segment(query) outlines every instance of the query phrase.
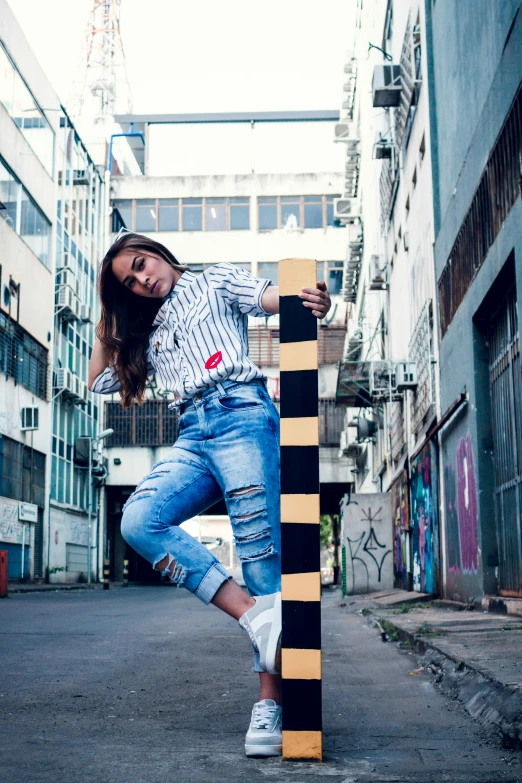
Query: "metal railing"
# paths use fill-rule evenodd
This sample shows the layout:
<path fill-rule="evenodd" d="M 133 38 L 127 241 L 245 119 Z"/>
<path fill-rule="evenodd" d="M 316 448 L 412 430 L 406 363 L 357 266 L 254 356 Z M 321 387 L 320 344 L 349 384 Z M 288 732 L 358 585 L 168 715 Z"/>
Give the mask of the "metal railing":
<path fill-rule="evenodd" d="M 464 219 L 438 284 L 441 331 L 443 336 L 446 332 L 464 297 L 512 207 L 520 194 L 522 170 L 522 88 L 520 88 L 508 114 L 489 158 L 467 214 Z"/>

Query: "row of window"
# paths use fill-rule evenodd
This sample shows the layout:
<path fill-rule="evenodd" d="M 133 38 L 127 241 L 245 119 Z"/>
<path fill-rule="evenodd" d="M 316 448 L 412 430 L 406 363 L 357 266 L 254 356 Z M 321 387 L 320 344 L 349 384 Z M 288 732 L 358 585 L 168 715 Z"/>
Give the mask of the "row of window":
<path fill-rule="evenodd" d="M 343 269 L 343 261 L 317 261 L 317 271 L 318 279 L 327 283 L 328 290 L 331 295 L 339 295 L 342 291 Z M 278 262 L 257 262 L 257 272 L 251 263 L 238 263 L 237 266 L 250 272 L 255 273 L 257 277 L 265 279 L 270 279 L 273 285 L 278 285 Z M 189 263 L 188 265 L 191 271 L 196 274 L 201 273 L 213 265 L 212 263 L 205 264 L 201 263 Z"/>
<path fill-rule="evenodd" d="M 48 172 L 52 177 L 53 169 L 53 159 L 54 133 L 46 118 L 21 76 L 2 43 L 0 43 L 0 101 L 23 134 L 37 156 Z"/>
<path fill-rule="evenodd" d="M 168 231 L 205 231 L 250 230 L 250 197 L 210 198 L 193 198 L 114 200 L 113 205 L 112 231 L 116 233 L 123 227 L 139 232 L 149 233 Z M 281 228 L 322 228 L 335 225 L 333 201 L 338 195 L 318 195 L 316 196 L 288 196 L 258 197 L 257 202 L 258 218 L 257 223 L 259 230 L 271 230 Z"/>
<path fill-rule="evenodd" d="M 46 267 L 50 269 L 50 255 L 51 225 L 18 179 L 0 157 L 0 217 L 4 219 L 24 241 Z"/>
<path fill-rule="evenodd" d="M 45 507 L 45 473 L 46 455 L 24 444 L 5 436 L 0 436 L 0 496 L 12 498 L 24 502 L 37 504 L 41 508 Z"/>
<path fill-rule="evenodd" d="M 26 388 L 44 401 L 47 397 L 47 381 L 48 351 L 27 332 L 5 314 L 0 311 L 0 372 Z"/>

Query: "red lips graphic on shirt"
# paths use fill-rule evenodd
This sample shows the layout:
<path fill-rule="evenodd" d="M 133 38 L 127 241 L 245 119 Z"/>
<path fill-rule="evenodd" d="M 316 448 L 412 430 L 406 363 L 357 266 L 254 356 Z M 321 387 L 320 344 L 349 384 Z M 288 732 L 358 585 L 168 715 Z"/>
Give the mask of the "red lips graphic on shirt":
<path fill-rule="evenodd" d="M 208 358 L 205 364 L 205 369 L 212 369 L 216 367 L 222 360 L 222 355 L 221 351 L 217 352 Z"/>

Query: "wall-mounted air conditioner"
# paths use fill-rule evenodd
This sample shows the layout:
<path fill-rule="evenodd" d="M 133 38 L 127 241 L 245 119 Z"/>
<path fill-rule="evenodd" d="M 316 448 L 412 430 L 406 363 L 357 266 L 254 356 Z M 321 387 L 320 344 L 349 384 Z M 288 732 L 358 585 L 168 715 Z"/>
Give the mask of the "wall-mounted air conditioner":
<path fill-rule="evenodd" d="M 334 199 L 334 217 L 342 222 L 348 219 L 352 215 L 353 203 L 354 199 Z"/>
<path fill-rule="evenodd" d="M 396 369 L 396 383 L 398 391 L 415 390 L 418 384 L 417 375 L 417 368 L 415 362 L 398 362 Z"/>
<path fill-rule="evenodd" d="M 39 407 L 22 407 L 21 410 L 21 431 L 35 431 L 39 429 Z"/>
<path fill-rule="evenodd" d="M 78 297 L 79 291 L 80 283 L 70 268 L 63 268 L 58 273 L 59 280 L 58 285 L 63 285 L 68 286 Z"/>
<path fill-rule="evenodd" d="M 78 403 L 85 406 L 88 402 L 88 387 L 85 382 L 80 380 L 78 388 Z"/>
<path fill-rule="evenodd" d="M 370 290 L 385 290 L 387 282 L 386 275 L 386 267 L 383 256 L 377 255 L 372 255 L 370 259 L 369 280 L 369 286 Z"/>
<path fill-rule="evenodd" d="M 55 371 L 55 380 L 54 389 L 67 395 L 73 395 L 75 390 L 75 385 L 73 373 L 68 368 L 60 368 Z"/>
<path fill-rule="evenodd" d="M 401 84 L 401 70 L 400 65 L 387 65 L 383 64 L 374 66 L 372 86 L 373 107 L 394 107 L 398 106 L 400 102 Z"/>
<path fill-rule="evenodd" d="M 350 132 L 350 124 L 346 123 L 339 123 L 334 126 L 334 141 L 337 142 L 341 141 L 345 142 L 348 141 Z"/>
<path fill-rule="evenodd" d="M 376 141 L 373 148 L 373 159 L 392 159 L 393 155 L 393 145 L 391 141 L 381 138 Z"/>
<path fill-rule="evenodd" d="M 67 269 L 73 270 L 76 265 L 76 261 L 73 256 L 66 251 L 58 261 L 58 265 L 57 266 L 58 270 Z"/>
<path fill-rule="evenodd" d="M 378 428 L 378 422 L 371 419 L 364 418 L 363 416 L 359 416 L 357 423 L 357 442 L 363 442 L 372 439 L 376 435 Z"/>
<path fill-rule="evenodd" d="M 89 179 L 89 174 L 88 170 L 73 170 L 73 185 L 89 185 L 90 180 Z"/>
<path fill-rule="evenodd" d="M 78 298 L 71 288 L 67 285 L 59 285 L 56 294 L 56 310 L 58 315 L 64 320 L 77 320 L 79 316 L 79 308 L 80 306 Z"/>
<path fill-rule="evenodd" d="M 87 323 L 91 321 L 91 307 L 87 304 L 80 304 L 79 317 L 82 322 Z"/>

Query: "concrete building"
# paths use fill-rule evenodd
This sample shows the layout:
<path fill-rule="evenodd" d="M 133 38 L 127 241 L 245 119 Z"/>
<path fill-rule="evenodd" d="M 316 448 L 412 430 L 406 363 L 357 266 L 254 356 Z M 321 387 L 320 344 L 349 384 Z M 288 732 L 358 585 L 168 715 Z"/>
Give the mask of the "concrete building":
<path fill-rule="evenodd" d="M 54 172 L 55 138 L 59 130 L 59 101 L 34 57 L 7 3 L 0 0 L 0 381 L 0 546 L 8 551 L 9 579 L 44 577 L 45 527 L 50 467 L 51 376 L 54 286 L 54 245 L 53 228 L 56 210 Z"/>
<path fill-rule="evenodd" d="M 522 294 L 522 219 L 520 154 L 522 149 L 522 17 L 520 0 L 492 4 L 482 0 L 471 4 L 442 0 L 427 5 L 432 35 L 433 100 L 432 111 L 436 118 L 436 130 L 432 134 L 435 229 L 435 257 L 440 330 L 441 408 L 444 415 L 454 414 L 440 434 L 444 472 L 444 592 L 447 597 L 460 600 L 522 597 L 522 530 L 521 526 L 522 418 L 518 307 Z"/>
<path fill-rule="evenodd" d="M 338 208 L 350 232 L 345 271 L 344 292 L 350 311 L 345 357 L 340 368 L 337 395 L 338 402 L 350 405 L 341 449 L 353 460 L 353 491 L 359 493 L 390 492 L 392 496 L 390 524 L 393 528 L 393 560 L 389 557 L 386 565 L 397 587 L 437 593 L 440 589 L 439 515 L 438 510 L 439 462 L 436 442 L 425 437 L 439 418 L 437 333 L 434 306 L 436 296 L 433 254 L 434 225 L 428 69 L 427 25 L 424 2 L 376 1 L 359 5 L 353 47 L 346 59 L 345 109 L 335 135 L 346 145 L 346 189 Z"/>
<path fill-rule="evenodd" d="M 142 127 L 147 139 L 145 176 L 111 178 L 113 233 L 124 227 L 153 237 L 168 246 L 175 256 L 197 273 L 216 262 L 231 262 L 277 284 L 278 260 L 288 257 L 312 257 L 318 260 L 318 278 L 327 280 L 334 306 L 320 328 L 321 497 L 323 513 L 338 513 L 340 500 L 346 489 L 348 459 L 338 457 L 338 442 L 343 412 L 335 406 L 336 363 L 341 357 L 344 340 L 346 309 L 341 292 L 346 233 L 334 218 L 334 199 L 342 193 L 341 150 L 332 143 L 332 125 L 338 113 L 314 112 L 283 115 L 197 115 L 190 117 L 117 118 L 123 127 L 132 120 L 134 129 Z M 146 404 L 123 412 L 116 396 L 105 404 L 105 426 L 116 430 L 107 443 L 110 470 L 107 482 L 107 532 L 112 564 L 112 578 L 120 579 L 125 552 L 130 558 L 130 578 L 151 579 L 151 568 L 126 548 L 118 530 L 122 504 L 137 483 L 168 450 L 176 436 L 175 415 L 167 409 L 170 395 L 151 381 Z M 279 392 L 279 316 L 249 320 L 250 355 L 268 376 L 270 392 L 277 403 Z M 227 512 L 223 503 L 210 512 L 219 516 Z"/>

